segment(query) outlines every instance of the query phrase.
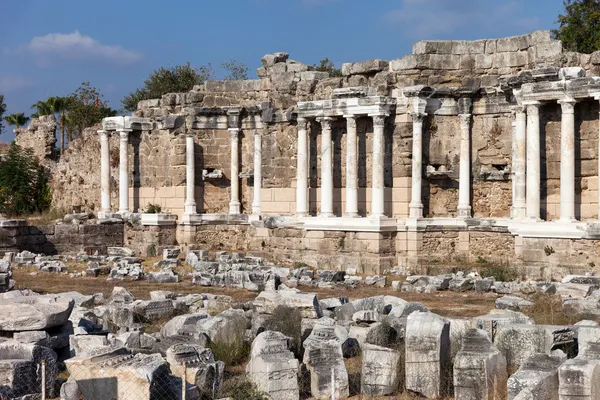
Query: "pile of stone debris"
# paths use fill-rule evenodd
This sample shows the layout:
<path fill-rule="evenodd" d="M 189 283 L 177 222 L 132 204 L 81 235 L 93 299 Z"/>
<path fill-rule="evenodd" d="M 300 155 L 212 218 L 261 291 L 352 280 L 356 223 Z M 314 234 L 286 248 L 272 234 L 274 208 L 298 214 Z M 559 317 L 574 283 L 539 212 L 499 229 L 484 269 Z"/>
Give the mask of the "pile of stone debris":
<path fill-rule="evenodd" d="M 252 347 L 246 367 L 247 377 L 257 389 L 275 399 L 299 399 L 303 375 L 310 380 L 310 394 L 315 398 L 344 398 L 353 394 L 345 359 L 360 357 L 360 393 L 367 396 L 383 396 L 397 393 L 401 388 L 428 398 L 453 395 L 458 399 L 532 398 L 546 399 L 597 398 L 596 382 L 600 381 L 600 326 L 596 322 L 584 320 L 574 325 L 537 325 L 524 314 L 500 303 L 488 314 L 472 318 L 445 318 L 433 313 L 420 303 L 406 301 L 396 296 L 376 296 L 350 301 L 347 297 L 321 298 L 281 284 L 273 288 L 269 285 L 250 302 L 236 304 L 230 296 L 204 294 L 181 295 L 165 291 L 151 292 L 150 300 L 139 300 L 124 288 L 116 287 L 107 299 L 102 294 L 84 295 L 74 292 L 43 296 L 29 291 L 8 291 L 0 296 L 0 382 L 0 396 L 24 398 L 41 392 L 40 362 L 46 361 L 46 394 L 53 397 L 60 387 L 61 399 L 97 398 L 99 391 L 108 398 L 132 398 L 147 399 L 181 395 L 184 362 L 186 366 L 186 389 L 189 399 L 218 396 L 224 375 L 224 362 L 216 359 L 210 348 L 216 343 L 234 346 L 244 342 Z M 297 323 L 272 324 L 274 319 L 298 318 Z M 146 332 L 149 323 L 159 324 L 160 332 Z M 70 378 L 63 382 L 57 373 L 65 367 Z"/>

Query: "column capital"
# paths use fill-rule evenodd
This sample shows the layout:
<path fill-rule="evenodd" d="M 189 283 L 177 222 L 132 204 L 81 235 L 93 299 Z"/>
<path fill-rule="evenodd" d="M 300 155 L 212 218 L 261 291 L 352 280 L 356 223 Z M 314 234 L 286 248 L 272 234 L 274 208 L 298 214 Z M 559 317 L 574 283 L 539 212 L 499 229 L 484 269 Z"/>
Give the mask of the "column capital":
<path fill-rule="evenodd" d="M 298 125 L 302 124 L 306 124 L 308 122 L 308 118 L 307 118 L 303 116 L 298 116 L 297 119 L 297 123 Z"/>
<path fill-rule="evenodd" d="M 524 101 L 523 104 L 526 110 L 527 115 L 539 115 L 539 113 L 540 107 L 542 103 L 538 101 Z"/>
<path fill-rule="evenodd" d="M 354 115 L 344 115 L 344 117 L 346 120 L 347 127 L 356 128 L 356 116 Z"/>
<path fill-rule="evenodd" d="M 385 124 L 385 120 L 388 115 L 386 114 L 372 114 L 374 115 L 369 115 L 373 120 L 373 125 L 376 126 L 382 126 Z"/>
<path fill-rule="evenodd" d="M 240 128 L 228 128 L 228 129 L 230 136 L 231 139 L 238 139 L 240 130 Z"/>
<path fill-rule="evenodd" d="M 415 112 L 411 112 L 410 114 L 414 122 L 422 123 L 427 115 L 427 113 Z"/>
<path fill-rule="evenodd" d="M 524 105 L 516 105 L 510 107 L 511 116 L 515 118 L 518 114 L 522 114 L 526 113 L 527 107 Z"/>
<path fill-rule="evenodd" d="M 573 114 L 574 112 L 575 105 L 577 102 L 577 100 L 573 98 L 568 97 L 561 99 L 556 102 L 561 105 L 562 113 L 565 114 Z"/>
<path fill-rule="evenodd" d="M 117 130 L 118 134 L 119 132 L 120 140 L 123 141 L 127 141 L 129 137 L 129 133 L 133 130 L 122 129 L 121 130 Z"/>
<path fill-rule="evenodd" d="M 590 96 L 597 100 L 600 100 L 600 92 L 592 92 L 594 93 L 590 93 Z"/>
<path fill-rule="evenodd" d="M 97 132 L 102 140 L 107 140 L 109 136 L 109 132 L 105 130 L 98 130 Z"/>
<path fill-rule="evenodd" d="M 332 117 L 326 116 L 324 117 L 319 117 L 315 120 L 321 124 L 322 129 L 331 129 L 331 122 L 335 119 Z"/>
<path fill-rule="evenodd" d="M 185 133 L 185 136 L 188 137 L 193 137 L 191 138 L 195 137 L 195 133 L 193 132 L 192 132 L 189 131 Z"/>

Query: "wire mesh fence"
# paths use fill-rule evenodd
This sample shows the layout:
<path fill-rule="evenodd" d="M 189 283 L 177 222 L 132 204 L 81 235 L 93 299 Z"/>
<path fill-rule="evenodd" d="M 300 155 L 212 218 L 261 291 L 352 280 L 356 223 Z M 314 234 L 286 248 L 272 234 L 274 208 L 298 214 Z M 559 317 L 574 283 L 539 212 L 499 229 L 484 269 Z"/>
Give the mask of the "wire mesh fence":
<path fill-rule="evenodd" d="M 119 358 L 96 359 L 74 364 L 67 360 L 65 369 L 59 368 L 54 360 L 44 360 L 26 365 L 20 361 L 12 366 L 11 378 L 5 380 L 8 360 L 1 361 L 5 368 L 0 367 L 0 396 L 0 400 L 59 400 L 193 400 L 216 399 L 247 400 L 267 400 L 273 398 L 294 398 L 305 399 L 318 398 L 337 399 L 350 397 L 357 399 L 373 399 L 373 395 L 364 395 L 360 356 L 346 360 L 346 369 L 341 377 L 335 368 L 309 371 L 302 363 L 296 371 L 279 370 L 277 366 L 267 371 L 247 373 L 243 365 L 225 370 L 195 363 L 168 364 L 162 356 L 155 354 L 139 357 L 130 355 Z M 417 398 L 403 392 L 401 383 L 393 393 L 375 398 L 400 399 L 410 399 Z"/>

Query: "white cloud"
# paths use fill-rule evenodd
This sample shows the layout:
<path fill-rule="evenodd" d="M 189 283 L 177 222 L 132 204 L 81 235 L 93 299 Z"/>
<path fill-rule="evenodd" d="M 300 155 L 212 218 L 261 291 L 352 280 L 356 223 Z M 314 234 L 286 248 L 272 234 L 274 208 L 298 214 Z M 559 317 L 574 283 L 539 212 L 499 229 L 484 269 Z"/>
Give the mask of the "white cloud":
<path fill-rule="evenodd" d="M 466 27 L 477 29 L 483 32 L 495 29 L 513 28 L 522 29 L 524 24 L 519 22 L 525 21 L 532 22 L 531 18 L 518 18 L 519 7 L 517 1 L 495 2 L 475 0 L 400 0 L 400 6 L 387 12 L 383 18 L 385 23 L 395 26 L 400 26 L 407 36 L 420 39 L 435 39 L 446 36 Z"/>
<path fill-rule="evenodd" d="M 26 51 L 34 56 L 39 66 L 46 67 L 51 67 L 66 61 L 89 61 L 102 62 L 117 66 L 126 66 L 136 62 L 141 58 L 141 54 L 127 50 L 117 45 L 106 45 L 88 36 L 82 34 L 76 30 L 72 33 L 65 34 L 61 33 L 50 33 L 46 35 L 34 37 L 25 48 Z"/>
<path fill-rule="evenodd" d="M 18 75 L 0 75 L 0 93 L 6 93 L 15 92 L 33 87 L 34 86 L 34 82 L 28 78 Z"/>

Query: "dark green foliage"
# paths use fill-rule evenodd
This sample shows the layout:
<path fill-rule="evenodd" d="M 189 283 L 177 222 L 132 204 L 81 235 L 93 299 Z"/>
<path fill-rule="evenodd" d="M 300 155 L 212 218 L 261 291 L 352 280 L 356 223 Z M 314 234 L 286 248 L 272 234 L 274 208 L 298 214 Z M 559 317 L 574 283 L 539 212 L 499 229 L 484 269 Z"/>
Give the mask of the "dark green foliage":
<path fill-rule="evenodd" d="M 51 200 L 51 192 L 48 183 L 48 173 L 43 167 L 39 165 L 31 149 L 22 149 L 17 145 L 13 143 L 9 151 L 0 162 L 0 212 L 12 215 L 19 215 L 37 212 L 41 212 L 49 208 Z"/>
<path fill-rule="evenodd" d="M 218 396 L 215 398 L 229 398 L 233 400 L 268 400 L 269 398 L 267 394 L 259 391 L 245 376 L 240 376 L 236 377 L 231 377 L 230 379 L 226 379 L 222 386 Z"/>
<path fill-rule="evenodd" d="M 301 328 L 302 320 L 302 316 L 299 310 L 296 308 L 285 306 L 277 306 L 273 312 L 272 316 L 266 321 L 265 326 L 266 330 L 277 331 L 292 339 L 292 350 L 298 358 L 302 358 L 301 350 L 302 346 Z"/>
<path fill-rule="evenodd" d="M 314 66 L 316 71 L 324 72 L 328 72 L 329 73 L 331 77 L 343 77 L 341 69 L 335 68 L 335 67 L 334 63 L 327 58 L 321 60 L 320 61 L 319 65 L 312 65 Z"/>
<path fill-rule="evenodd" d="M 225 80 L 248 80 L 248 67 L 244 64 L 240 62 L 233 60 L 229 60 L 221 63 L 221 67 L 226 70 L 230 72 L 225 76 Z"/>
<path fill-rule="evenodd" d="M 0 94 L 0 121 L 3 117 L 3 115 L 6 110 L 6 105 L 4 102 L 4 95 Z M 1 123 L 0 124 L 0 134 L 2 133 L 3 127 Z"/>
<path fill-rule="evenodd" d="M 486 262 L 483 267 L 479 269 L 479 273 L 482 278 L 493 277 L 496 281 L 507 282 L 516 280 L 520 278 L 520 275 L 518 269 L 514 267 L 509 265 L 508 262 L 503 262 L 499 263 L 491 262 L 490 263 Z"/>
<path fill-rule="evenodd" d="M 156 214 L 161 213 L 162 209 L 162 207 L 158 204 L 149 203 L 146 208 L 145 212 L 151 214 Z"/>
<path fill-rule="evenodd" d="M 591 53 L 600 50 L 600 0 L 563 0 L 565 9 L 564 14 L 559 14 L 557 22 L 560 28 L 552 31 L 553 37 L 562 41 L 566 50 L 590 54 Z"/>
<path fill-rule="evenodd" d="M 191 67 L 189 63 L 183 65 L 179 65 L 169 68 L 162 67 L 158 70 L 154 70 L 144 82 L 144 86 L 131 93 L 121 101 L 126 111 L 136 111 L 138 101 L 160 98 L 167 93 L 187 92 L 191 90 L 194 85 L 199 85 L 212 77 L 213 73 L 211 65 L 203 66 L 196 68 Z"/>
<path fill-rule="evenodd" d="M 24 113 L 15 113 L 7 116 L 3 118 L 5 122 L 6 122 L 10 125 L 14 125 L 17 129 L 18 128 L 25 126 L 30 119 L 30 118 L 25 116 Z"/>
<path fill-rule="evenodd" d="M 84 82 L 75 92 L 68 96 L 67 105 L 68 112 L 65 116 L 65 124 L 70 137 L 78 135 L 85 129 L 101 122 L 103 118 L 108 117 L 115 116 L 119 113 L 115 110 L 112 110 L 104 100 L 102 100 L 102 95 L 97 88 L 91 86 L 89 82 Z"/>

